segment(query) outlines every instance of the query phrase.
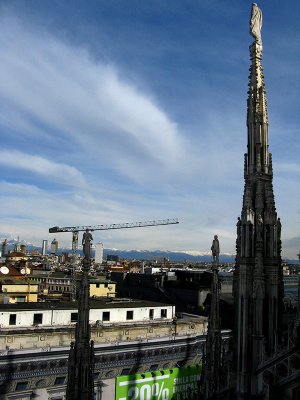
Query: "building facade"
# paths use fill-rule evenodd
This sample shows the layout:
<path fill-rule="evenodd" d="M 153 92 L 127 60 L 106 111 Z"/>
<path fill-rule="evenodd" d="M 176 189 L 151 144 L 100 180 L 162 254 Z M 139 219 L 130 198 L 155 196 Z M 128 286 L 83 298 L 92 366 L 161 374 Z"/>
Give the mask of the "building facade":
<path fill-rule="evenodd" d="M 47 255 L 48 249 L 48 240 L 43 240 L 42 245 L 42 254 L 43 256 Z"/>
<path fill-rule="evenodd" d="M 127 323 L 131 324 L 134 321 L 147 323 L 151 321 L 160 321 L 171 322 L 175 316 L 175 306 L 167 304 L 162 304 L 144 301 L 125 299 L 114 299 L 90 299 L 90 324 L 107 325 L 118 323 Z M 77 302 L 70 302 L 50 303 L 46 303 L 8 304 L 0 304 L 1 320 L 1 328 L 28 328 L 37 324 L 44 327 L 57 327 L 67 326 L 74 322 L 78 322 L 74 314 L 77 314 Z M 12 315 L 14 315 L 14 324 L 10 323 Z"/>
<path fill-rule="evenodd" d="M 34 282 L 29 279 L 17 279 L 14 277 L 0 277 L 0 294 L 4 297 L 0 297 L 0 301 L 8 303 L 37 302 L 38 298 L 38 285 Z"/>
<path fill-rule="evenodd" d="M 95 248 L 95 263 L 101 265 L 103 261 L 103 253 L 104 249 L 103 247 L 103 243 L 99 242 L 100 243 L 96 243 Z"/>
<path fill-rule="evenodd" d="M 166 371 L 185 366 L 193 366 L 201 363 L 204 350 L 207 325 L 207 318 L 188 315 L 179 319 L 175 318 L 175 307 L 167 304 L 125 299 L 90 300 L 90 317 L 91 339 L 94 343 L 94 391 L 96 399 L 115 400 L 116 377 L 139 373 L 143 374 L 152 371 L 159 374 L 161 370 Z M 78 315 L 77 304 L 67 302 L 62 304 L 52 303 L 45 303 L 9 305 L 0 305 L 0 311 L 2 323 L 0 331 L 0 400 L 16 399 L 65 400 L 68 375 L 68 360 L 70 343 L 75 340 L 75 326 Z"/>

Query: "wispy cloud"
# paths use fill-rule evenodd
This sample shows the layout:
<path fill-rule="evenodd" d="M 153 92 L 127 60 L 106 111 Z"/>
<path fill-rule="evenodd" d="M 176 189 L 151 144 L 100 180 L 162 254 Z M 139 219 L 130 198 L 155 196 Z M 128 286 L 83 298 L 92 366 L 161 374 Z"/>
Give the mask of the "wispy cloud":
<path fill-rule="evenodd" d="M 0 151 L 0 165 L 19 170 L 32 172 L 32 173 L 46 177 L 50 180 L 54 179 L 55 181 L 72 186 L 85 185 L 85 180 L 80 171 L 73 167 L 62 163 L 58 163 L 39 156 L 36 156 L 20 152 L 20 151 L 13 150 L 11 151 Z"/>
<path fill-rule="evenodd" d="M 172 169 L 184 153 L 183 142 L 176 123 L 171 121 L 149 96 L 119 78 L 116 66 L 93 62 L 86 51 L 68 46 L 45 33 L 41 35 L 26 30 L 18 21 L 3 19 L 0 47 L 3 61 L 0 67 L 1 76 L 6 78 L 0 81 L 0 98 L 7 108 L 0 113 L 0 120 L 6 128 L 16 131 L 23 125 L 25 132 L 20 134 L 28 140 L 36 138 L 37 129 L 44 130 L 46 134 L 45 141 L 51 143 L 51 135 L 56 138 L 58 146 L 69 144 L 73 152 L 77 145 L 77 154 L 82 150 L 82 158 L 78 159 L 78 163 L 89 162 L 89 158 L 100 163 L 115 160 L 106 165 L 118 173 L 131 179 L 143 179 L 150 171 L 144 167 L 151 162 L 161 168 Z M 8 111 L 11 117 L 8 122 L 6 115 Z M 49 149 L 44 149 L 45 154 Z"/>

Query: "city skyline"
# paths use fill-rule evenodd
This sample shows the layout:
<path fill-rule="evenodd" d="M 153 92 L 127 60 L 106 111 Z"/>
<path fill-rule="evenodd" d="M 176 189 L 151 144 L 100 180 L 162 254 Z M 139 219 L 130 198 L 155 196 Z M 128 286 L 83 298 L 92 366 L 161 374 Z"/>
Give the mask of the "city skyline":
<path fill-rule="evenodd" d="M 252 2 L 192 1 L 141 2 L 101 1 L 74 1 L 70 6 L 61 1 L 45 2 L 19 0 L 2 2 L 0 6 L 1 31 L 0 50 L 2 55 L 0 89 L 0 132 L 2 145 L 0 150 L 1 184 L 1 236 L 10 235 L 38 244 L 44 239 L 52 240 L 54 236 L 48 233 L 49 227 L 129 222 L 178 217 L 180 225 L 129 230 L 94 232 L 94 242 L 101 241 L 107 247 L 140 249 L 187 250 L 209 251 L 214 233 L 219 235 L 222 253 L 235 253 L 236 222 L 241 210 L 243 187 L 243 154 L 247 151 L 246 106 L 250 60 L 248 48 L 252 41 L 249 32 L 249 14 Z M 258 3 L 264 14 L 262 37 L 264 49 L 263 62 L 268 99 L 270 151 L 273 155 L 275 197 L 278 215 L 282 222 L 283 257 L 295 259 L 300 247 L 299 220 L 299 143 L 297 135 L 300 123 L 298 108 L 299 78 L 299 55 L 296 50 L 300 39 L 299 19 L 300 3 L 284 4 L 276 0 L 270 4 L 265 0 Z M 59 234 L 57 240 L 70 247 L 71 234 Z"/>

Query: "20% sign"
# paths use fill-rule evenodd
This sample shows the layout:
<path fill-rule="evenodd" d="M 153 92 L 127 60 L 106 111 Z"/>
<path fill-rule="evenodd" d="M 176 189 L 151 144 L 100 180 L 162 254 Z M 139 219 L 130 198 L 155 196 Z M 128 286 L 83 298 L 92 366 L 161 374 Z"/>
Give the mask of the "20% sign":
<path fill-rule="evenodd" d="M 151 384 L 143 384 L 140 388 L 136 386 L 131 386 L 128 390 L 127 397 L 120 398 L 119 400 L 169 400 L 169 390 L 168 388 L 164 388 L 164 383 L 163 381 L 161 382 L 156 382 Z"/>

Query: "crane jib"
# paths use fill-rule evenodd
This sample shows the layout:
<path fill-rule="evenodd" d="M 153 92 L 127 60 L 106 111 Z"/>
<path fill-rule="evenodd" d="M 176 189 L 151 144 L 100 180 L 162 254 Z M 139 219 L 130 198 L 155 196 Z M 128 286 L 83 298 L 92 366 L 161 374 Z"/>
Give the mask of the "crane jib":
<path fill-rule="evenodd" d="M 177 218 L 172 218 L 174 219 L 156 220 L 141 222 L 125 223 L 113 224 L 109 224 L 85 226 L 63 227 L 53 227 L 49 229 L 49 233 L 70 232 L 76 232 L 88 230 L 90 231 L 99 230 L 120 229 L 141 227 L 154 226 L 163 225 L 178 224 L 179 222 Z"/>

